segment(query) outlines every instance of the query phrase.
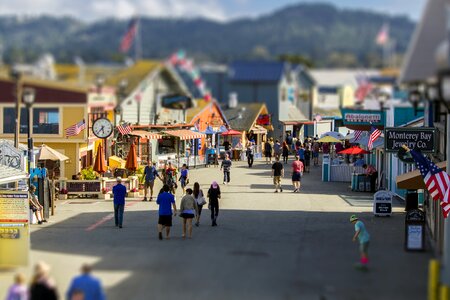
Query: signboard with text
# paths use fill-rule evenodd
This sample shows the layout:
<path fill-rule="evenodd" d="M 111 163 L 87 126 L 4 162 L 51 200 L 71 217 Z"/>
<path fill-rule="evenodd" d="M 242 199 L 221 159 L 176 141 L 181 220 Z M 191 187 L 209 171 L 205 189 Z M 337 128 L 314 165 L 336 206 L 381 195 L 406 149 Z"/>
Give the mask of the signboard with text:
<path fill-rule="evenodd" d="M 397 152 L 402 149 L 402 145 L 406 145 L 409 149 L 415 149 L 419 150 L 424 153 L 434 153 L 436 150 L 436 132 L 435 128 L 427 128 L 419 127 L 417 128 L 385 128 L 385 150 L 388 152 Z"/>
<path fill-rule="evenodd" d="M 385 122 L 385 115 L 383 111 L 358 110 L 348 109 L 341 109 L 343 120 L 343 125 L 346 126 L 350 125 L 365 126 L 384 126 Z"/>

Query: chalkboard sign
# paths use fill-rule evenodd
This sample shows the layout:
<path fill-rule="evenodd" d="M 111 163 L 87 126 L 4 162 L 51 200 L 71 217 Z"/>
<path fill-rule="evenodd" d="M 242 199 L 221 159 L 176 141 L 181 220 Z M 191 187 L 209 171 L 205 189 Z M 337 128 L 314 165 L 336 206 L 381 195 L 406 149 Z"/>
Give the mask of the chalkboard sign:
<path fill-rule="evenodd" d="M 385 128 L 385 148 L 387 152 L 397 152 L 404 145 L 411 149 L 415 149 L 419 150 L 424 153 L 434 153 L 436 150 L 436 139 L 435 128 Z"/>
<path fill-rule="evenodd" d="M 373 211 L 374 215 L 379 216 L 390 216 L 392 212 L 392 195 L 390 192 L 386 191 L 378 191 L 378 192 L 374 194 L 373 209 Z"/>

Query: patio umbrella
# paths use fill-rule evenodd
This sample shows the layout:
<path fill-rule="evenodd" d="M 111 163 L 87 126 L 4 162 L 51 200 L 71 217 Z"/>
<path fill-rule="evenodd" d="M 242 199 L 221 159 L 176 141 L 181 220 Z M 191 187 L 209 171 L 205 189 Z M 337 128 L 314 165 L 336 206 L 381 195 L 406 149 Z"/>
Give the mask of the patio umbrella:
<path fill-rule="evenodd" d="M 333 131 L 329 131 L 331 132 L 327 132 L 321 135 L 320 138 L 321 138 L 329 136 L 333 137 L 339 140 L 343 140 L 344 138 L 344 137 L 341 133 Z"/>
<path fill-rule="evenodd" d="M 107 169 L 106 163 L 105 160 L 105 156 L 103 150 L 102 144 L 99 144 L 97 150 L 95 161 L 94 163 L 93 170 L 99 173 L 105 173 Z"/>
<path fill-rule="evenodd" d="M 357 146 L 349 148 L 343 150 L 337 153 L 340 154 L 358 155 L 360 154 L 369 154 L 370 152 L 363 149 Z"/>
<path fill-rule="evenodd" d="M 60 161 L 64 161 L 69 159 L 70 158 L 52 148 L 44 144 L 43 143 L 39 149 L 38 161 L 39 160 L 45 160 Z"/>
<path fill-rule="evenodd" d="M 321 138 L 316 142 L 327 143 L 337 143 L 341 142 L 340 140 L 334 137 L 330 136 L 325 136 Z"/>
<path fill-rule="evenodd" d="M 137 156 L 136 151 L 136 147 L 134 142 L 133 142 L 128 153 L 126 161 L 125 168 L 131 171 L 136 171 L 138 168 Z"/>
<path fill-rule="evenodd" d="M 238 135 L 242 135 L 242 133 L 238 131 L 234 130 L 230 129 L 232 130 L 229 130 L 223 133 L 220 134 L 223 136 L 227 136 Z"/>

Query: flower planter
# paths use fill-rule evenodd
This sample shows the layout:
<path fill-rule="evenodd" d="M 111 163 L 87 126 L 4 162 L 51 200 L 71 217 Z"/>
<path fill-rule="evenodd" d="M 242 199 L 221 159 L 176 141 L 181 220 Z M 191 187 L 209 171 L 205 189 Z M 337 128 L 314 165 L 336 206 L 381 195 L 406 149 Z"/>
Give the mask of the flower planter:
<path fill-rule="evenodd" d="M 59 194 L 59 200 L 67 200 L 68 199 L 68 195 L 66 194 Z"/>
<path fill-rule="evenodd" d="M 107 194 L 100 193 L 98 196 L 99 199 L 106 199 L 104 200 L 110 199 L 110 194 L 106 193 Z"/>
<path fill-rule="evenodd" d="M 128 193 L 127 197 L 132 198 L 136 198 L 140 197 L 139 192 L 128 192 Z"/>

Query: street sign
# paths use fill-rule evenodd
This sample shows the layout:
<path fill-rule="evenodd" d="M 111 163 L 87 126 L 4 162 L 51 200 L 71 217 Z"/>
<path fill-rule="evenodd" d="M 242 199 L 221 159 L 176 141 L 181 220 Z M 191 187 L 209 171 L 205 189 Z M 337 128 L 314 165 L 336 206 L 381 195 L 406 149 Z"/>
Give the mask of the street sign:
<path fill-rule="evenodd" d="M 402 147 L 404 145 L 411 149 L 415 149 L 419 150 L 424 153 L 436 153 L 436 132 L 435 128 L 424 128 L 385 128 L 385 148 L 386 152 L 398 152 Z"/>
<path fill-rule="evenodd" d="M 380 126 L 384 126 L 385 122 L 385 115 L 383 111 L 358 110 L 346 109 L 341 109 L 341 113 L 343 117 L 343 125 L 348 127 L 349 126 L 376 126 L 374 127 Z"/>

